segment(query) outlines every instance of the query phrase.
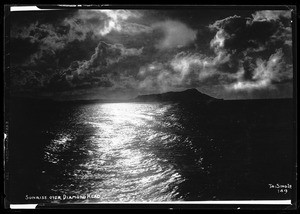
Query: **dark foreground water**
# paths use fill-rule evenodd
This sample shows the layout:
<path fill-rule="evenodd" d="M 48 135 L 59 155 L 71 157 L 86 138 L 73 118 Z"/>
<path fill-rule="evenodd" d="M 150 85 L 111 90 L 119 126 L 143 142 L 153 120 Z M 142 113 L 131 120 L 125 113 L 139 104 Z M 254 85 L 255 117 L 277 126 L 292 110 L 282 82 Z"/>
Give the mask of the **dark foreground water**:
<path fill-rule="evenodd" d="M 214 104 L 206 110 L 196 106 L 167 103 L 92 103 L 88 104 L 45 102 L 29 102 L 19 101 L 12 103 L 10 110 L 9 136 L 8 193 L 10 203 L 38 203 L 51 202 L 55 203 L 80 202 L 110 202 L 149 201 L 154 202 L 208 200 L 290 199 L 293 193 L 295 160 L 292 106 L 290 101 L 255 103 L 228 102 L 224 104 Z M 288 185 L 292 188 L 272 188 L 271 185 Z"/>

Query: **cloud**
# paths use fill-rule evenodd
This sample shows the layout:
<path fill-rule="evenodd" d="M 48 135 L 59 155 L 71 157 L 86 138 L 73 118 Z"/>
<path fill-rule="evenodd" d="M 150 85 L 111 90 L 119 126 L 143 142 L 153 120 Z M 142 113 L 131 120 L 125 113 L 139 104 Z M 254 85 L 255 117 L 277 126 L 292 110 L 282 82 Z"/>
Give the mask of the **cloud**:
<path fill-rule="evenodd" d="M 108 88 L 115 87 L 136 87 L 133 74 L 128 74 L 126 67 L 130 61 L 137 62 L 133 57 L 138 57 L 143 53 L 143 48 L 136 49 L 134 48 L 127 48 L 120 44 L 110 44 L 103 41 L 100 41 L 94 50 L 94 52 L 88 60 L 73 60 L 68 67 L 64 69 L 62 68 L 54 69 L 56 68 L 47 67 L 51 62 L 46 62 L 43 70 L 41 65 L 33 67 L 33 66 L 27 68 L 17 67 L 12 68 L 12 89 L 21 91 L 29 89 L 33 90 L 38 89 L 42 89 L 46 91 L 65 91 L 87 89 L 101 87 Z"/>
<path fill-rule="evenodd" d="M 77 74 L 82 74 L 89 73 L 93 72 L 93 69 L 101 69 L 102 67 L 106 67 L 110 65 L 118 62 L 122 59 L 129 56 L 138 56 L 142 54 L 143 48 L 138 49 L 132 48 L 126 48 L 121 44 L 109 44 L 102 41 L 101 40 L 95 49 L 95 53 L 91 56 L 90 60 L 81 62 L 81 66 L 76 70 Z"/>
<path fill-rule="evenodd" d="M 175 88 L 181 87 L 186 84 L 184 83 L 186 82 L 183 78 L 181 72 L 175 71 L 172 66 L 170 60 L 166 61 L 162 61 L 164 62 L 156 61 L 152 62 L 140 67 L 138 75 L 138 82 L 139 82 L 138 86 L 139 90 L 145 91 L 149 92 L 154 91 L 164 92 Z"/>
<path fill-rule="evenodd" d="M 60 52 L 65 52 L 66 47 L 67 48 L 75 42 L 82 42 L 86 40 L 86 35 L 83 36 L 83 34 L 78 32 L 74 32 L 67 26 L 59 24 L 47 23 L 42 23 L 36 22 L 26 26 L 12 29 L 11 36 L 13 46 L 16 39 L 17 40 L 30 41 L 32 47 L 37 47 L 34 52 L 27 56 L 27 60 L 22 63 L 26 66 L 40 64 L 41 61 L 46 60 L 46 57 L 59 55 Z"/>
<path fill-rule="evenodd" d="M 160 91 L 164 91 L 181 88 L 188 87 L 199 87 L 200 85 L 204 85 L 209 84 L 207 80 L 216 75 L 218 71 L 216 66 L 218 62 L 218 57 L 208 57 L 204 55 L 196 53 L 191 53 L 183 51 L 171 56 L 168 60 L 160 61 L 156 61 L 147 64 L 141 67 L 138 74 L 139 80 L 140 81 L 139 88 L 146 90 L 155 91 L 156 89 Z"/>
<path fill-rule="evenodd" d="M 176 54 L 167 61 L 163 63 L 157 61 L 144 66 L 140 70 L 139 75 L 143 77 L 140 86 L 143 88 L 147 88 L 151 89 L 160 88 L 162 91 L 176 87 L 197 87 L 209 84 L 213 80 L 219 77 L 219 81 L 224 80 L 224 85 L 229 83 L 225 80 L 234 81 L 238 79 L 235 69 L 239 67 L 241 63 L 239 58 L 235 59 L 236 50 L 229 50 L 223 46 L 227 36 L 224 29 L 220 28 L 210 43 L 210 47 L 214 51 L 214 55 L 208 56 L 205 54 L 201 54 L 196 52 L 182 51 Z M 260 50 L 252 50 L 256 52 Z"/>
<path fill-rule="evenodd" d="M 292 28 L 288 26 L 287 27 L 283 27 L 283 26 L 279 28 L 278 29 L 270 38 L 270 43 L 278 43 L 278 41 L 284 41 L 283 44 L 289 46 L 289 48 L 292 48 Z"/>
<path fill-rule="evenodd" d="M 20 65 L 24 63 L 29 60 L 31 55 L 36 53 L 39 49 L 39 46 L 40 45 L 31 43 L 30 39 L 23 39 L 17 38 L 13 38 L 10 40 L 11 44 L 10 47 L 11 57 L 10 57 L 12 66 L 13 65 Z"/>
<path fill-rule="evenodd" d="M 151 28 L 147 26 L 135 23 L 130 22 L 126 22 L 124 21 L 130 18 L 139 18 L 143 15 L 142 14 L 136 11 L 122 10 L 101 10 L 101 12 L 106 14 L 108 18 L 108 20 L 106 20 L 105 26 L 100 32 L 101 35 L 105 35 L 112 31 L 113 30 L 124 33 L 129 34 L 136 34 L 144 32 L 150 32 Z"/>
<path fill-rule="evenodd" d="M 267 48 L 267 47 L 263 45 L 258 43 L 257 41 L 253 40 L 249 40 L 249 44 L 254 44 L 249 46 L 251 47 L 249 47 L 242 52 L 243 55 L 246 56 L 249 54 L 262 52 L 266 50 Z"/>
<path fill-rule="evenodd" d="M 64 20 L 64 24 L 71 27 L 72 32 L 81 32 L 83 38 L 88 32 L 92 32 L 94 36 L 98 37 L 101 36 L 105 36 L 111 32 L 114 31 L 118 32 L 132 35 L 144 32 L 147 32 L 151 30 L 148 26 L 143 25 L 132 22 L 126 21 L 133 18 L 136 19 L 141 18 L 142 14 L 136 11 L 130 10 L 77 10 L 79 11 L 72 16 L 73 17 L 69 17 Z"/>
<path fill-rule="evenodd" d="M 158 49 L 162 50 L 166 49 L 182 47 L 187 45 L 194 41 L 196 38 L 197 31 L 190 28 L 185 24 L 179 21 L 167 20 L 168 21 L 158 22 L 156 23 L 151 26 L 154 30 L 157 29 L 162 31 L 163 33 L 163 38 L 154 46 Z"/>
<path fill-rule="evenodd" d="M 77 36 L 72 36 L 70 31 L 68 27 L 62 25 L 58 25 L 47 23 L 39 23 L 37 20 L 35 23 L 31 23 L 29 26 L 25 26 L 18 28 L 13 28 L 11 32 L 11 37 L 13 38 L 30 39 L 31 44 L 32 43 L 39 43 L 41 47 L 41 49 L 45 49 L 50 48 L 53 50 L 61 49 L 65 47 L 66 44 L 75 40 L 75 39 L 82 40 L 82 39 L 80 35 L 82 34 L 77 34 Z"/>
<path fill-rule="evenodd" d="M 255 89 L 274 88 L 272 84 L 274 82 L 280 82 L 284 80 L 291 80 L 293 76 L 292 77 L 292 72 L 291 67 L 288 68 L 283 58 L 283 53 L 281 49 L 278 49 L 275 53 L 270 56 L 268 60 L 263 60 L 259 57 L 256 61 L 256 65 L 254 69 L 250 80 L 245 78 L 245 70 L 242 66 L 239 71 L 235 76 L 237 82 L 226 86 L 226 89 L 231 90 L 242 90 L 251 91 Z"/>
<path fill-rule="evenodd" d="M 276 89 L 275 84 L 283 81 L 292 79 L 292 68 L 290 56 L 292 36 L 290 22 L 286 20 L 290 17 L 290 11 L 256 11 L 251 18 L 245 18 L 238 16 L 231 16 L 224 19 L 215 21 L 214 23 L 209 25 L 210 30 L 217 32 L 209 44 L 216 54 L 221 54 L 228 58 L 222 62 L 220 60 L 216 65 L 220 81 L 222 82 L 227 90 L 245 91 L 249 91 L 265 89 Z"/>
<path fill-rule="evenodd" d="M 209 77 L 213 75 L 215 71 L 214 66 L 216 62 L 215 59 L 213 59 L 197 54 L 187 54 L 184 52 L 180 52 L 182 53 L 177 54 L 174 59 L 170 63 L 174 71 L 178 72 L 181 80 L 189 80 L 189 82 L 194 81 L 192 80 L 198 81 L 202 81 Z"/>
<path fill-rule="evenodd" d="M 117 77 L 110 71 L 115 70 L 111 67 L 115 65 L 119 65 L 125 64 L 119 61 L 125 60 L 129 57 L 137 57 L 142 54 L 143 48 L 138 49 L 132 48 L 127 48 L 120 44 L 109 44 L 105 42 L 100 41 L 96 48 L 94 53 L 89 60 L 77 61 L 73 61 L 68 68 L 64 71 L 67 75 L 66 74 L 66 79 L 76 85 L 80 85 L 84 82 L 89 84 L 91 86 L 100 86 L 111 87 L 115 85 L 118 78 L 118 82 L 127 81 L 128 76 L 124 75 L 125 71 L 123 69 L 122 73 L 118 73 Z"/>
<path fill-rule="evenodd" d="M 14 91 L 22 90 L 26 90 L 33 91 L 42 88 L 47 80 L 46 80 L 45 76 L 41 75 L 41 73 L 35 70 L 33 70 L 17 68 L 18 69 L 12 69 L 11 72 L 10 76 L 11 78 L 11 89 Z"/>
<path fill-rule="evenodd" d="M 117 11 L 111 10 L 102 10 L 97 12 L 103 13 L 107 15 L 107 20 L 106 18 L 104 26 L 99 32 L 102 36 L 107 34 L 111 32 L 113 30 L 117 31 L 121 31 L 123 29 L 122 22 L 124 20 L 126 20 L 131 16 L 135 17 L 139 15 L 136 14 L 128 11 L 122 10 L 115 10 Z"/>
<path fill-rule="evenodd" d="M 253 18 L 252 22 L 267 21 L 276 21 L 280 19 L 280 18 L 284 18 L 291 19 L 291 12 L 288 10 L 264 10 L 262 11 L 258 11 L 253 14 L 252 13 L 252 18 Z"/>
<path fill-rule="evenodd" d="M 30 41 L 31 44 L 37 44 L 40 49 L 31 55 L 26 63 L 35 63 L 39 60 L 46 54 L 56 54 L 57 51 L 63 51 L 67 45 L 75 41 L 97 40 L 98 41 L 107 35 L 112 32 L 116 32 L 129 35 L 135 35 L 146 32 L 149 33 L 152 29 L 147 26 L 133 22 L 127 21 L 133 19 L 132 21 L 138 20 L 143 15 L 137 11 L 131 10 L 79 10 L 74 13 L 70 14 L 64 18 L 56 22 L 47 22 L 37 21 L 21 26 L 17 25 L 12 25 L 11 34 L 11 39 L 21 39 Z"/>
<path fill-rule="evenodd" d="M 261 47 L 267 47 L 269 48 L 275 44 L 278 46 L 284 44 L 287 38 L 291 38 L 291 26 L 290 21 L 287 21 L 287 18 L 290 18 L 290 11 L 258 11 L 252 14 L 252 18 L 245 18 L 238 16 L 231 16 L 224 19 L 215 21 L 214 23 L 209 25 L 209 27 L 212 31 L 216 31 L 216 35 L 214 39 L 211 44 L 215 46 L 222 47 L 228 50 L 235 50 L 239 52 L 243 51 L 248 48 L 252 48 L 257 49 Z"/>
<path fill-rule="evenodd" d="M 292 43 L 292 28 L 286 12 L 266 11 L 258 11 L 254 13 L 250 17 L 232 16 L 216 21 L 208 25 L 208 34 L 199 34 L 203 29 L 194 29 L 184 22 L 167 19 L 163 15 L 163 21 L 159 21 L 162 17 L 151 17 L 142 11 L 112 10 L 78 10 L 52 22 L 46 22 L 42 19 L 22 26 L 18 25 L 12 28 L 11 35 L 14 59 L 12 65 L 13 85 L 20 90 L 31 90 L 66 91 L 73 92 L 78 90 L 86 91 L 98 88 L 104 88 L 114 90 L 128 90 L 160 92 L 182 88 L 218 86 L 218 94 L 222 88 L 225 93 L 255 93 L 264 89 L 276 90 L 293 79 L 291 47 Z M 143 15 L 147 16 L 148 20 L 144 20 Z"/>
<path fill-rule="evenodd" d="M 208 27 L 212 30 L 220 30 L 224 29 L 229 30 L 230 28 L 235 28 L 242 22 L 244 22 L 244 19 L 240 17 L 242 16 L 233 15 L 235 16 L 230 16 L 220 20 L 215 21 L 214 23 L 209 25 Z M 229 24 L 230 25 L 235 25 L 232 27 L 230 26 L 228 29 Z"/>
<path fill-rule="evenodd" d="M 275 49 L 273 53 L 269 53 L 267 41 L 271 41 L 273 35 L 276 35 L 277 29 L 268 34 L 268 40 L 264 43 L 252 34 L 251 37 L 244 35 L 253 30 L 252 26 L 248 26 L 247 19 L 237 16 L 233 16 L 222 20 L 217 21 L 209 27 L 216 32 L 214 37 L 210 42 L 210 47 L 215 54 L 211 56 L 194 52 L 182 51 L 167 61 L 161 62 L 156 61 L 144 66 L 140 70 L 139 75 L 141 78 L 140 87 L 144 89 L 154 90 L 155 88 L 163 91 L 178 87 L 200 87 L 218 79 L 219 84 L 222 84 L 227 91 L 246 91 L 251 92 L 256 90 L 269 89 L 276 90 L 276 84 L 286 81 L 290 81 L 293 77 L 292 72 L 292 65 L 288 62 L 288 58 L 282 48 Z M 279 45 L 277 44 L 272 46 L 272 50 Z M 263 30 L 260 25 L 258 29 Z M 245 29 L 245 33 L 241 32 Z"/>
<path fill-rule="evenodd" d="M 224 47 L 224 42 L 226 38 L 226 35 L 223 29 L 221 29 L 218 31 L 217 32 L 214 38 L 214 39 L 211 40 L 210 45 L 212 48 L 216 48 L 216 50 L 217 50 Z"/>

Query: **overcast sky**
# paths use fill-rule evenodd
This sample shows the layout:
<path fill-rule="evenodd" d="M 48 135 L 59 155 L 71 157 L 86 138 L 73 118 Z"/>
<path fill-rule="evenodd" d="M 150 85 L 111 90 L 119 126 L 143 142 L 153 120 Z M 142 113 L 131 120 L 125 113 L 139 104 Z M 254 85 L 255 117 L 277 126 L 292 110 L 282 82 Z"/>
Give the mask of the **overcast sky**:
<path fill-rule="evenodd" d="M 12 93 L 36 96 L 52 96 L 58 99 L 81 99 L 112 98 L 126 99 L 140 94 L 157 93 L 195 88 L 204 93 L 218 98 L 229 99 L 272 98 L 292 97 L 293 84 L 291 11 L 287 10 L 235 10 L 227 8 L 195 8 L 162 9 L 116 10 L 72 10 L 21 12 L 12 12 L 10 18 L 10 53 L 11 59 L 10 76 Z"/>

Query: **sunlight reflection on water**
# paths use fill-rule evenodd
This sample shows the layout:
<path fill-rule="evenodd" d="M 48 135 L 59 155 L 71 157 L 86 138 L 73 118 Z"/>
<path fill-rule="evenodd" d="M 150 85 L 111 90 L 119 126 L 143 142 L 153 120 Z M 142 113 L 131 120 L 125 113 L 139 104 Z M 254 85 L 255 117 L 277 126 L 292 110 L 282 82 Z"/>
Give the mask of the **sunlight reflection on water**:
<path fill-rule="evenodd" d="M 83 138 L 80 142 L 72 139 L 78 138 L 78 131 L 74 132 L 72 137 L 67 133 L 58 135 L 46 149 L 46 153 L 45 157 L 48 162 L 56 163 L 65 158 L 65 154 L 60 154 L 64 149 L 75 150 L 75 143 L 86 144 L 84 148 L 88 148 L 85 158 L 81 159 L 77 166 L 73 166 L 73 171 L 69 170 L 70 179 L 63 185 L 57 185 L 52 189 L 68 194 L 95 194 L 99 196 L 98 201 L 161 201 L 182 200 L 177 194 L 177 188 L 178 184 L 184 181 L 179 171 L 161 154 L 161 150 L 173 143 L 177 136 L 159 130 L 158 127 L 170 126 L 169 122 L 160 120 L 170 107 L 169 105 L 130 103 L 107 103 L 105 104 L 96 104 L 86 107 L 76 119 L 74 126 L 92 127 L 94 131 L 91 133 L 83 133 Z M 86 199 L 87 202 L 95 202 L 95 199 Z M 173 119 L 172 123 L 176 123 L 176 118 L 171 115 Z"/>

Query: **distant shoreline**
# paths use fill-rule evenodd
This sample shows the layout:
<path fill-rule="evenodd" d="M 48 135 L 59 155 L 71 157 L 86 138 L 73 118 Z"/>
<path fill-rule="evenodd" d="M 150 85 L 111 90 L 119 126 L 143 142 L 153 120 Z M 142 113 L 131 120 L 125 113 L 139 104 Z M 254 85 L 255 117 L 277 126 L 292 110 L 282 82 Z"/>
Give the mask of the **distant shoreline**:
<path fill-rule="evenodd" d="M 288 100 L 294 100 L 294 98 L 281 98 L 259 99 L 220 99 L 212 97 L 206 94 L 200 92 L 196 89 L 188 89 L 183 91 L 177 92 L 171 91 L 164 93 L 139 95 L 133 98 L 127 99 L 54 99 L 47 97 L 40 97 L 18 96 L 14 95 L 9 97 L 5 97 L 5 102 L 13 101 L 44 102 L 67 103 L 129 103 L 127 102 L 136 103 L 143 103 L 166 102 L 185 102 L 194 103 L 225 102 L 225 103 L 232 102 L 261 102 L 268 101 L 273 102 L 271 101 Z"/>

